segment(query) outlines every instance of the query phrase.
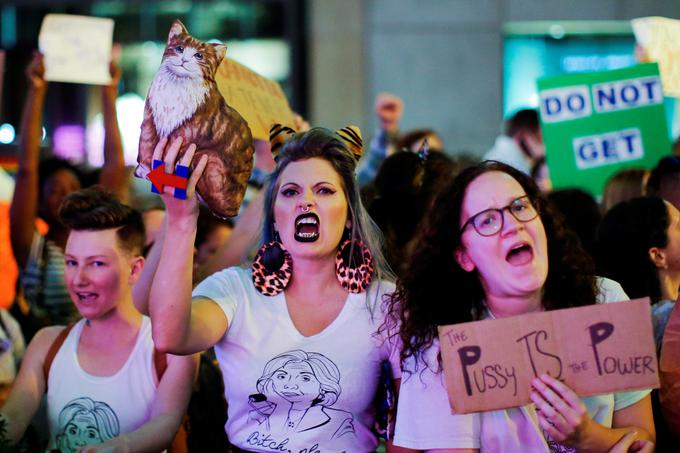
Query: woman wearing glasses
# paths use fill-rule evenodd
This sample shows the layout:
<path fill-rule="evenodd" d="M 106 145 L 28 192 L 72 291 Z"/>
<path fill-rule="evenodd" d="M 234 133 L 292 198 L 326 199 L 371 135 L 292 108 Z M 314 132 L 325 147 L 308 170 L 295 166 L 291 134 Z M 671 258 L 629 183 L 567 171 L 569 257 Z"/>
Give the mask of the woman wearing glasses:
<path fill-rule="evenodd" d="M 544 374 L 532 381 L 531 405 L 467 415 L 451 415 L 440 363 L 437 325 L 514 316 L 538 311 L 558 309 L 628 299 L 621 287 L 613 281 L 595 278 L 592 264 L 575 239 L 556 219 L 530 178 L 503 163 L 488 161 L 464 171 L 438 195 L 417 239 L 418 246 L 392 300 L 392 322 L 401 322 L 403 376 L 397 417 L 395 445 L 422 450 L 556 452 L 583 451 L 609 451 L 617 442 L 634 444 L 634 448 L 651 448 L 655 433 L 648 391 L 611 394 L 580 399 L 568 386 Z"/>

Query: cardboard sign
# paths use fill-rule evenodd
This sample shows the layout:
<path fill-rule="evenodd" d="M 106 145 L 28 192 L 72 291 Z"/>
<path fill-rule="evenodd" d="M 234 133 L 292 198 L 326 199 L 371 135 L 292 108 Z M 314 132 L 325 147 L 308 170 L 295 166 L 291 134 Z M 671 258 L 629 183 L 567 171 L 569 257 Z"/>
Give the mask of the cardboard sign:
<path fill-rule="evenodd" d="M 39 36 L 39 49 L 44 54 L 45 74 L 45 80 L 52 81 L 105 85 L 111 82 L 109 67 L 111 55 L 114 22 L 112 19 L 60 14 L 47 14 L 43 20 Z"/>
<path fill-rule="evenodd" d="M 660 158 L 670 153 L 670 145 L 663 102 L 663 93 L 657 65 L 652 63 L 611 71 L 568 75 L 538 80 L 540 111 L 543 136 L 552 181 L 555 188 L 580 187 L 596 196 L 600 195 L 608 178 L 624 168 L 637 167 L 652 168 Z"/>
<path fill-rule="evenodd" d="M 658 63 L 665 96 L 680 97 L 680 20 L 658 17 L 632 19 L 631 23 L 637 42 L 644 49 L 645 58 Z"/>
<path fill-rule="evenodd" d="M 263 77 L 244 66 L 228 58 L 224 58 L 216 74 L 216 82 L 221 93 L 229 105 L 240 113 L 243 117 L 247 121 L 254 139 L 269 140 L 269 130 L 272 125 L 277 123 L 292 127 L 294 123 L 294 117 L 284 93 L 278 83 Z"/>
<path fill-rule="evenodd" d="M 494 410 L 530 404 L 530 380 L 544 372 L 562 381 L 582 397 L 628 390 L 654 388 L 658 387 L 658 371 L 649 299 L 636 300 L 536 313 L 495 320 L 487 320 L 439 327 L 439 337 L 445 380 L 453 413 L 465 413 Z"/>

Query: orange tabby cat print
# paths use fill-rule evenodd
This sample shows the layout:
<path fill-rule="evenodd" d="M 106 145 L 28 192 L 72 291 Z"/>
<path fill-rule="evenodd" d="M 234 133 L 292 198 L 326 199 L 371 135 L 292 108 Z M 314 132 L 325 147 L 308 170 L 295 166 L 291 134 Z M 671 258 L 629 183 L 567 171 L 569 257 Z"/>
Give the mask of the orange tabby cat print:
<path fill-rule="evenodd" d="M 183 24 L 177 20 L 172 24 L 160 67 L 153 80 L 147 96 L 139 146 L 137 176 L 145 179 L 151 168 L 153 150 L 160 139 L 167 137 L 170 142 L 181 135 L 184 144 L 196 143 L 197 148 L 191 170 L 204 154 L 208 156 L 208 164 L 197 186 L 198 197 L 219 217 L 230 217 L 236 215 L 243 199 L 253 163 L 253 145 L 251 133 L 247 123 L 238 112 L 228 106 L 218 90 L 214 77 L 217 70 L 226 53 L 226 45 L 205 43 L 189 35 Z"/>

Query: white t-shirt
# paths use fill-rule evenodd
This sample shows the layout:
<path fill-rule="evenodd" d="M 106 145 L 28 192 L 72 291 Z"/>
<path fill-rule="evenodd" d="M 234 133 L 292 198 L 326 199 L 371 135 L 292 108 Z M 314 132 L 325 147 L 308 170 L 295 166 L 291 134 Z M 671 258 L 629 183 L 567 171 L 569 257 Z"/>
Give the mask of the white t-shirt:
<path fill-rule="evenodd" d="M 426 369 L 422 363 L 418 364 L 418 370 L 412 374 L 406 373 L 401 382 L 394 443 L 399 446 L 425 450 L 441 448 L 477 448 L 485 452 L 563 452 L 573 451 L 546 439 L 538 422 L 534 404 L 514 408 L 470 414 L 452 415 L 442 373 L 435 374 L 432 370 L 438 368 L 437 357 L 440 344 L 435 340 L 433 346 L 427 350 L 424 357 L 428 365 Z M 591 418 L 601 424 L 610 428 L 614 412 L 634 404 L 649 394 L 649 390 L 601 395 L 582 399 Z M 604 303 L 628 300 L 626 294 L 618 283 L 607 279 L 598 279 L 599 290 L 598 303 Z M 414 369 L 414 359 L 410 357 L 404 368 L 409 371 Z"/>
<path fill-rule="evenodd" d="M 334 321 L 320 333 L 309 337 L 302 336 L 292 323 L 288 310 L 284 293 L 271 297 L 260 294 L 252 283 L 250 269 L 230 268 L 214 274 L 196 287 L 192 296 L 208 297 L 219 305 L 228 319 L 229 327 L 227 333 L 214 348 L 224 377 L 225 395 L 228 402 L 228 420 L 225 427 L 231 443 L 245 450 L 264 452 L 365 452 L 374 450 L 379 443 L 372 431 L 374 420 L 373 402 L 379 380 L 381 362 L 391 361 L 395 377 L 399 378 L 398 349 L 377 332 L 384 319 L 382 295 L 393 291 L 395 285 L 385 282 L 374 282 L 366 293 L 355 294 L 349 293 L 343 309 Z"/>
<path fill-rule="evenodd" d="M 497 138 L 493 146 L 483 157 L 484 160 L 494 160 L 499 161 L 511 166 L 524 173 L 529 175 L 531 171 L 531 160 L 520 148 L 510 136 L 500 135 Z"/>
<path fill-rule="evenodd" d="M 134 346 L 126 362 L 114 375 L 104 377 L 91 375 L 80 367 L 77 355 L 77 348 L 85 320 L 81 319 L 72 329 L 54 358 L 48 377 L 47 408 L 50 436 L 49 452 L 58 448 L 62 453 L 75 452 L 83 446 L 99 443 L 126 433 L 134 431 L 149 420 L 152 406 L 155 398 L 157 385 L 154 368 L 153 355 L 154 346 L 152 340 L 150 318 L 144 317 Z"/>

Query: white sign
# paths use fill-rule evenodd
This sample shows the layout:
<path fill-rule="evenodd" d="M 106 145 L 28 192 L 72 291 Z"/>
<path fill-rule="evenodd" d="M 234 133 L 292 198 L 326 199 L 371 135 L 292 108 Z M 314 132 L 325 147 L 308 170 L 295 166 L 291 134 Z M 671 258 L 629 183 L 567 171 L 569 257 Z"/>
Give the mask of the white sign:
<path fill-rule="evenodd" d="M 644 156 L 641 134 L 639 128 L 633 128 L 604 134 L 582 137 L 573 138 L 573 145 L 577 167 L 580 169 L 585 169 L 639 159 Z"/>
<path fill-rule="evenodd" d="M 543 121 L 547 123 L 569 120 L 590 116 L 592 112 L 589 89 L 587 85 L 580 85 L 561 88 L 544 90 L 540 92 L 541 100 L 541 112 Z"/>
<path fill-rule="evenodd" d="M 633 108 L 663 103 L 663 96 L 660 77 L 643 77 L 632 79 L 615 81 L 593 85 L 592 92 L 596 111 L 600 113 L 605 112 L 618 111 Z"/>
<path fill-rule="evenodd" d="M 112 19 L 83 16 L 55 14 L 47 14 L 43 20 L 39 36 L 39 49 L 44 54 L 45 74 L 46 80 L 51 81 L 104 85 L 110 83 L 111 79 L 109 69 L 111 54 L 114 22 Z"/>
<path fill-rule="evenodd" d="M 661 17 L 645 17 L 631 20 L 631 24 L 637 41 L 642 49 L 640 60 L 658 62 L 664 92 L 667 96 L 680 97 L 680 20 Z"/>

